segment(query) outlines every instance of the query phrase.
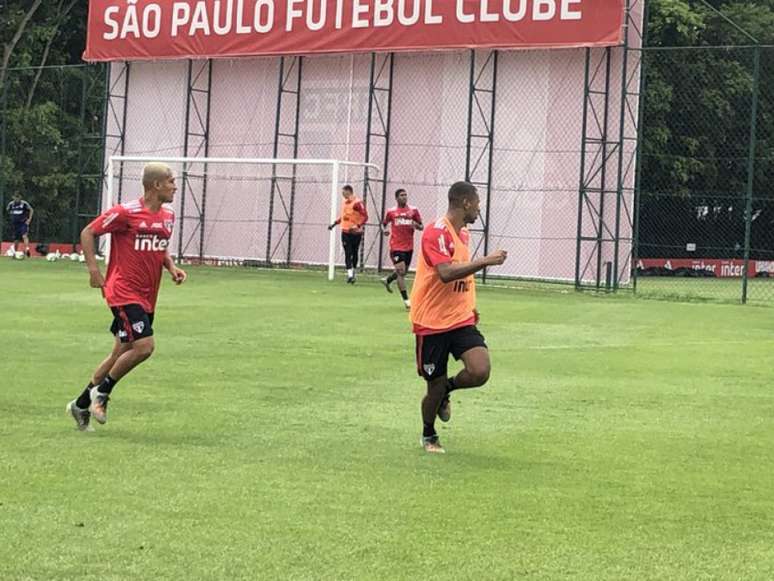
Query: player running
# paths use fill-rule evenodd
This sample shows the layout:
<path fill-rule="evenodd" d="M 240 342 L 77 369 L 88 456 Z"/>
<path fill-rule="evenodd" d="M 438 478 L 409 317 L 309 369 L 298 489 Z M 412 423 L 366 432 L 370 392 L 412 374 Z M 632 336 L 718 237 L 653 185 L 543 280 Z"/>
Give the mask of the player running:
<path fill-rule="evenodd" d="M 25 248 L 25 255 L 30 258 L 29 241 L 28 234 L 34 211 L 31 205 L 26 201 L 22 199 L 20 193 L 15 193 L 11 201 L 7 206 L 6 210 L 10 214 L 14 233 L 14 243 L 13 248 L 14 252 L 21 252 L 21 244 L 23 241 Z"/>
<path fill-rule="evenodd" d="M 337 225 L 341 225 L 341 233 L 342 243 L 345 253 L 345 261 L 347 272 L 347 283 L 356 284 L 356 270 L 358 266 L 359 252 L 364 230 L 364 226 L 368 220 L 368 214 L 364 204 L 354 193 L 353 189 L 350 185 L 346 185 L 341 189 L 344 200 L 340 217 L 332 224 L 327 227 L 330 231 Z"/>
<path fill-rule="evenodd" d="M 408 206 L 408 195 L 405 189 L 398 189 L 395 193 L 397 205 L 388 211 L 385 215 L 382 225 L 384 236 L 390 236 L 389 254 L 394 266 L 394 272 L 381 280 L 388 292 L 392 294 L 391 283 L 397 280 L 399 290 L 406 308 L 410 309 L 410 302 L 407 294 L 405 277 L 412 260 L 414 244 L 414 231 L 423 229 L 422 219 L 418 210 L 412 206 Z M 386 227 L 391 224 L 391 229 Z"/>
<path fill-rule="evenodd" d="M 487 267 L 503 264 L 508 256 L 505 250 L 499 250 L 488 256 L 471 261 L 467 225 L 475 222 L 479 214 L 479 197 L 475 187 L 468 182 L 457 182 L 449 189 L 449 207 L 446 215 L 424 230 L 416 275 L 411 296 L 411 319 L 416 337 L 417 372 L 427 381 L 427 392 L 421 403 L 423 426 L 421 445 L 429 453 L 445 453 L 435 429 L 436 416 L 446 423 L 451 417 L 450 393 L 455 390 L 482 386 L 488 381 L 491 367 L 487 345 L 476 326 L 479 318 L 476 308 L 475 273 Z M 449 353 L 464 362 L 464 369 L 453 378 L 446 377 Z"/>
<path fill-rule="evenodd" d="M 142 178 L 144 197 L 111 208 L 91 222 L 81 233 L 81 243 L 89 272 L 91 288 L 101 288 L 113 315 L 113 320 L 110 330 L 115 337 L 114 347 L 110 355 L 97 367 L 88 385 L 78 397 L 66 406 L 80 431 L 91 431 L 90 421 L 91 417 L 103 425 L 107 420 L 107 408 L 111 393 L 117 382 L 138 365 L 150 357 L 154 350 L 153 325 L 156 302 L 163 268 L 167 269 L 176 285 L 183 283 L 188 278 L 184 271 L 176 267 L 167 250 L 174 226 L 175 215 L 170 205 L 176 191 L 175 177 L 167 164 L 151 163 L 144 167 Z M 95 237 L 111 233 L 111 251 L 106 278 L 100 273 L 95 256 Z"/>

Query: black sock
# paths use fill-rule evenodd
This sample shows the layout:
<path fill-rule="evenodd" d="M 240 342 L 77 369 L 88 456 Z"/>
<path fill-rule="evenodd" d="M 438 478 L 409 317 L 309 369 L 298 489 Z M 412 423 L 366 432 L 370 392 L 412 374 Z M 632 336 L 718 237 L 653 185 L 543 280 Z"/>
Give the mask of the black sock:
<path fill-rule="evenodd" d="M 404 300 L 408 300 L 408 296 L 407 291 L 403 290 L 401 290 L 400 293 L 403 299 Z"/>
<path fill-rule="evenodd" d="M 88 409 L 90 405 L 91 401 L 90 391 L 94 386 L 92 382 L 90 381 L 87 386 L 81 394 L 77 399 L 75 403 L 76 406 L 81 409 Z"/>
<path fill-rule="evenodd" d="M 117 384 L 118 380 L 113 379 L 110 375 L 107 375 L 100 385 L 98 386 L 97 390 L 100 394 L 104 394 L 109 395 L 116 384 Z"/>
<path fill-rule="evenodd" d="M 425 423 L 423 425 L 423 436 L 427 438 L 434 437 L 437 435 L 435 430 L 434 425 Z"/>
<path fill-rule="evenodd" d="M 448 379 L 447 387 L 446 389 L 447 397 L 453 391 L 457 389 L 458 389 L 455 382 L 455 377 L 454 379 L 453 377 Z"/>
<path fill-rule="evenodd" d="M 394 271 L 392 274 L 387 277 L 387 283 L 389 284 L 397 280 L 397 275 Z"/>

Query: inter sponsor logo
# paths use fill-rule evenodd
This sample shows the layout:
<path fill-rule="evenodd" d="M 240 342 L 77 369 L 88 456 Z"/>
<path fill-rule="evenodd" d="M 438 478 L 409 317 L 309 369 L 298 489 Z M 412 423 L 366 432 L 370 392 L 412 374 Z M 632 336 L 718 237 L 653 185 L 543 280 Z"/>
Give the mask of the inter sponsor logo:
<path fill-rule="evenodd" d="M 169 239 L 155 234 L 139 234 L 135 236 L 134 249 L 137 251 L 143 251 L 158 252 L 167 250 L 169 243 Z"/>
<path fill-rule="evenodd" d="M 458 280 L 454 282 L 453 291 L 457 293 L 465 293 L 470 291 L 471 284 L 470 281 L 464 280 Z"/>

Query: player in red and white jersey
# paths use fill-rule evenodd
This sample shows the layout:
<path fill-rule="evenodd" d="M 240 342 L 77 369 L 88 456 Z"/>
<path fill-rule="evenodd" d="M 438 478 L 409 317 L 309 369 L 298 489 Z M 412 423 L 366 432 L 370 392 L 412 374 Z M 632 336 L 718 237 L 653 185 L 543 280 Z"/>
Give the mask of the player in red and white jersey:
<path fill-rule="evenodd" d="M 397 205 L 386 212 L 382 225 L 384 236 L 390 236 L 389 254 L 394 266 L 394 271 L 390 276 L 380 279 L 388 292 L 392 294 L 391 283 L 396 280 L 405 306 L 409 309 L 410 305 L 405 282 L 405 276 L 412 261 L 414 245 L 414 231 L 423 229 L 422 219 L 419 212 L 415 207 L 408 205 L 408 195 L 405 189 L 398 189 L 395 193 Z"/>
<path fill-rule="evenodd" d="M 176 284 L 182 284 L 188 277 L 184 271 L 176 267 L 168 251 L 175 220 L 175 213 L 168 204 L 172 202 L 177 188 L 174 175 L 166 164 L 150 163 L 145 166 L 142 179 L 144 190 L 142 198 L 112 207 L 89 224 L 81 233 L 81 244 L 88 268 L 92 287 L 101 289 L 114 317 L 109 331 L 115 336 L 114 349 L 95 371 L 88 385 L 78 397 L 66 406 L 81 431 L 91 431 L 90 417 L 103 424 L 107 421 L 107 407 L 111 392 L 117 382 L 135 367 L 150 357 L 154 350 L 153 325 L 156 302 L 163 269 L 167 270 Z M 111 251 L 106 277 L 101 273 L 96 260 L 96 236 L 111 234 Z"/>

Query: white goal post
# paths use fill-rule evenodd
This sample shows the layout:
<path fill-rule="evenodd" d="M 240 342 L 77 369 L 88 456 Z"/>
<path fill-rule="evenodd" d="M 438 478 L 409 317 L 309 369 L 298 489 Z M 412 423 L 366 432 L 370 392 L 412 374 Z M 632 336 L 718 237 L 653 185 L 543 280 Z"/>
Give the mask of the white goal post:
<path fill-rule="evenodd" d="M 232 164 L 244 165 L 295 166 L 313 166 L 330 167 L 331 174 L 330 189 L 330 224 L 338 218 L 339 201 L 341 197 L 339 193 L 341 168 L 352 167 L 367 169 L 380 173 L 382 169 L 377 165 L 369 163 L 332 159 L 254 158 L 224 157 L 180 157 L 148 156 L 121 156 L 117 155 L 109 157 L 107 168 L 107 186 L 104 190 L 102 204 L 102 212 L 117 203 L 115 196 L 116 165 L 126 163 L 140 163 L 159 162 L 182 166 L 184 173 L 191 164 L 202 166 Z M 334 280 L 336 254 L 338 245 L 335 230 L 331 230 L 329 238 L 328 267 L 328 280 Z M 110 243 L 110 237 L 106 236 L 105 246 L 106 260 L 109 259 Z"/>

